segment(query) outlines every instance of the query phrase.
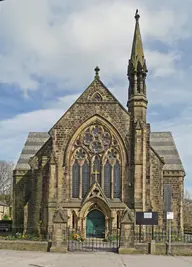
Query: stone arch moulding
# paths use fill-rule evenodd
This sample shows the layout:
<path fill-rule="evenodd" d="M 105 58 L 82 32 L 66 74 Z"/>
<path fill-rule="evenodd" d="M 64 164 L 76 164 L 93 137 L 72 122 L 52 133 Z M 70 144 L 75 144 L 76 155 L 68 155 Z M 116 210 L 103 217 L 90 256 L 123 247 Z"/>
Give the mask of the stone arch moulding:
<path fill-rule="evenodd" d="M 103 99 L 102 95 L 98 92 L 97 91 L 93 93 L 91 97 L 91 100 L 93 101 L 100 102 L 98 101 L 103 101 Z"/>
<path fill-rule="evenodd" d="M 92 198 L 84 203 L 80 211 L 80 218 L 86 218 L 86 217 L 91 210 L 97 209 L 101 211 L 104 215 L 106 217 L 111 218 L 111 210 L 107 203 L 100 198 L 94 197 L 96 198 Z"/>
<path fill-rule="evenodd" d="M 125 146 L 124 142 L 121 137 L 119 133 L 115 128 L 110 122 L 103 118 L 99 115 L 94 115 L 94 116 L 85 121 L 78 129 L 76 129 L 72 137 L 68 143 L 66 150 L 63 149 L 63 166 L 67 166 L 70 161 L 70 159 L 72 155 L 72 148 L 77 138 L 81 133 L 81 132 L 92 124 L 97 123 L 102 125 L 106 127 L 117 139 L 117 141 L 120 147 L 121 157 L 122 155 L 122 161 L 123 165 L 125 165 L 127 161 L 127 155 L 125 150 Z"/>

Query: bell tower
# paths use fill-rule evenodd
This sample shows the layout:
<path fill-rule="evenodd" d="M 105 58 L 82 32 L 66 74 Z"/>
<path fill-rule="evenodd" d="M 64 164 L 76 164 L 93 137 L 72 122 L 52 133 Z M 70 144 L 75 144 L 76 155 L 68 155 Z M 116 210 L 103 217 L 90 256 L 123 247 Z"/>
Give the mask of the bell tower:
<path fill-rule="evenodd" d="M 148 126 L 146 122 L 147 99 L 146 92 L 146 84 L 145 82 L 147 73 L 147 69 L 146 62 L 144 56 L 142 40 L 140 31 L 138 10 L 136 10 L 135 19 L 136 21 L 132 47 L 131 56 L 129 61 L 127 74 L 129 82 L 128 96 L 128 100 L 127 104 L 128 110 L 131 116 L 131 165 L 131 179 L 133 183 L 133 197 L 134 195 L 133 203 L 134 209 L 137 210 L 144 211 L 146 207 L 146 180 L 147 158 L 147 142 L 149 135 Z"/>

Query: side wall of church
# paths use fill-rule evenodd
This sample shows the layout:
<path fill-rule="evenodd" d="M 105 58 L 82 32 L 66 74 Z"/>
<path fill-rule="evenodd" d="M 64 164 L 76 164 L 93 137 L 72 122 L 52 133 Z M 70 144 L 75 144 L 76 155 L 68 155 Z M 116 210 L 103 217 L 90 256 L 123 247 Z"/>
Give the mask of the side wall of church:
<path fill-rule="evenodd" d="M 172 207 L 174 214 L 174 219 L 172 222 L 173 227 L 174 229 L 179 228 L 177 229 L 183 230 L 183 206 L 184 186 L 184 179 L 183 172 L 175 171 L 164 171 L 164 179 L 163 177 L 164 184 L 171 184 L 172 186 Z"/>
<path fill-rule="evenodd" d="M 159 216 L 159 225 L 162 225 L 163 221 L 163 172 L 162 167 L 163 169 L 163 164 L 162 162 L 155 152 L 151 149 L 150 152 L 150 176 L 149 185 L 150 191 L 149 189 L 150 195 L 150 200 L 153 211 L 157 211 Z"/>

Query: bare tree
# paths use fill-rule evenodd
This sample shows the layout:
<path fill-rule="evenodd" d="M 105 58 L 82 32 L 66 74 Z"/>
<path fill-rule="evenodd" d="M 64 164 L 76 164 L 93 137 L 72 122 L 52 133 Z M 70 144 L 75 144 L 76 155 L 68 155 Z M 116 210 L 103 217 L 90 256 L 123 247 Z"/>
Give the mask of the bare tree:
<path fill-rule="evenodd" d="M 0 200 L 2 201 L 4 200 L 5 202 L 10 201 L 11 195 L 12 184 L 13 170 L 14 164 L 12 162 L 0 161 Z"/>

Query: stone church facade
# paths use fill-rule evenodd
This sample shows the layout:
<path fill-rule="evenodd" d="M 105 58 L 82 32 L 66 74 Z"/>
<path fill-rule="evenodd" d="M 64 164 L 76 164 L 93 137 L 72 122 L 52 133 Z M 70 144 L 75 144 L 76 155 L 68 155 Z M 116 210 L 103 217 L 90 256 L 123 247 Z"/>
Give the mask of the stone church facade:
<path fill-rule="evenodd" d="M 120 104 L 100 79 L 98 66 L 96 67 L 94 80 L 76 101 L 55 124 L 48 133 L 40 132 L 34 132 L 29 134 L 14 171 L 13 195 L 14 199 L 13 208 L 13 219 L 14 227 L 22 227 L 29 232 L 37 231 L 42 233 L 55 232 L 54 223 L 64 221 L 67 227 L 85 229 L 85 236 L 88 235 L 88 227 L 98 227 L 93 222 L 98 222 L 100 227 L 106 229 L 117 228 L 120 224 L 122 211 L 128 207 L 132 212 L 153 210 L 159 213 L 159 224 L 163 224 L 164 219 L 163 204 L 163 190 L 164 184 L 171 184 L 173 189 L 173 206 L 174 216 L 173 225 L 179 229 L 183 229 L 183 210 L 184 170 L 172 136 L 171 132 L 151 132 L 150 125 L 146 120 L 147 105 L 146 82 L 147 71 L 139 25 L 139 14 L 135 15 L 136 23 L 131 54 L 127 72 L 129 83 L 127 109 Z"/>

